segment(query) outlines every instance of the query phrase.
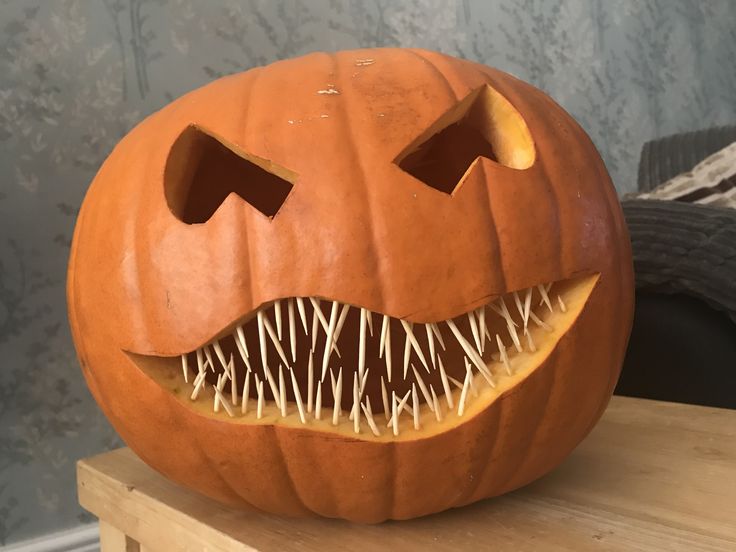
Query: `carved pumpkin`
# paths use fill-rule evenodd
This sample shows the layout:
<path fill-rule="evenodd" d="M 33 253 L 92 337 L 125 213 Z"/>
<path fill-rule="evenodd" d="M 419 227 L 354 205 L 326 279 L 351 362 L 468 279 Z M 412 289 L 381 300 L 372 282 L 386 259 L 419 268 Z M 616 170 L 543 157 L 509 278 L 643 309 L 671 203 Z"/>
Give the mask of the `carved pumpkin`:
<path fill-rule="evenodd" d="M 143 121 L 118 144 L 91 184 L 77 222 L 69 267 L 68 298 L 71 324 L 83 371 L 93 395 L 120 435 L 141 458 L 169 478 L 229 505 L 289 515 L 317 514 L 363 522 L 412 518 L 506 492 L 534 480 L 558 465 L 590 430 L 605 408 L 619 373 L 632 318 L 633 282 L 630 246 L 617 198 L 601 159 L 587 136 L 566 112 L 538 89 L 494 69 L 425 50 L 382 49 L 310 54 L 224 78 L 188 94 Z"/>

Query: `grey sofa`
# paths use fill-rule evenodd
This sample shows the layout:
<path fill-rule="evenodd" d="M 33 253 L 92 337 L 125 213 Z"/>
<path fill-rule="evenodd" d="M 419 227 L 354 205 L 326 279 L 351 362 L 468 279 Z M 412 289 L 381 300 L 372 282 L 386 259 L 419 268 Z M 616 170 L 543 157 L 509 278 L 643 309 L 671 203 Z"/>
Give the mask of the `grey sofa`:
<path fill-rule="evenodd" d="M 636 307 L 634 324 L 623 371 L 616 390 L 616 394 L 731 408 L 736 408 L 736 210 L 668 201 L 630 199 L 622 202 L 632 241 L 636 280 Z M 644 145 L 640 159 L 638 185 L 640 191 L 648 191 L 677 174 L 690 170 L 701 160 L 736 140 L 736 125 L 677 135 L 655 140 Z"/>

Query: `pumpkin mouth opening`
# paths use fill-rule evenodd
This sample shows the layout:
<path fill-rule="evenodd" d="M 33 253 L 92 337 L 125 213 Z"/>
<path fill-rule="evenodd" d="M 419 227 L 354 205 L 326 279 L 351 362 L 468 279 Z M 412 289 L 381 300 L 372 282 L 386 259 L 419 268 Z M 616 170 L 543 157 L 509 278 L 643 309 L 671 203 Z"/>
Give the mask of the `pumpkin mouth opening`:
<path fill-rule="evenodd" d="M 540 366 L 579 316 L 598 280 L 597 274 L 536 286 L 500 296 L 481 307 L 452 319 L 433 323 L 413 323 L 334 301 L 315 298 L 286 298 L 264 305 L 235 326 L 231 332 L 179 357 L 156 357 L 128 353 L 139 367 L 184 404 L 202 414 L 237 423 L 269 423 L 338 432 L 373 439 L 396 439 L 445 431 L 477 413 Z"/>

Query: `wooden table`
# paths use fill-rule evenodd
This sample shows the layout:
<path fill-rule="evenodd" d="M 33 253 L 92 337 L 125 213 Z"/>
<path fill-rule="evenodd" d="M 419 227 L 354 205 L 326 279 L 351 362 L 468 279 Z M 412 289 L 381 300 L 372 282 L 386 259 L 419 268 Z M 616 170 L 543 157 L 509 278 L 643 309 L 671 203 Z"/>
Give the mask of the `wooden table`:
<path fill-rule="evenodd" d="M 736 411 L 618 397 L 614 397 L 600 423 L 561 467 L 542 479 L 509 495 L 413 521 L 363 526 L 327 519 L 295 520 L 230 510 L 167 481 L 139 460 L 129 449 L 121 449 L 78 461 L 78 492 L 81 505 L 100 518 L 102 552 L 202 550 L 217 551 L 248 550 L 380 550 L 384 552 L 413 549 L 546 551 L 597 550 L 736 551 Z"/>

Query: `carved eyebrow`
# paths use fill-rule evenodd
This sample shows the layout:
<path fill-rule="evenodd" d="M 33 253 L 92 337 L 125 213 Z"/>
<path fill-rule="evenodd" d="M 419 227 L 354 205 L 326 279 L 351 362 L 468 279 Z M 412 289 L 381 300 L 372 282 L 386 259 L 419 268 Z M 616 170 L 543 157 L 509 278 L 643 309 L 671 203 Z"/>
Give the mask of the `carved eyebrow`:
<path fill-rule="evenodd" d="M 531 134 L 522 116 L 507 99 L 487 84 L 474 90 L 439 118 L 398 155 L 394 162 L 403 170 L 433 188 L 451 195 L 455 190 L 472 164 L 481 156 L 515 169 L 525 169 L 533 165 L 536 153 Z"/>
<path fill-rule="evenodd" d="M 164 173 L 164 188 L 167 202 L 173 214 L 180 220 L 188 224 L 204 223 L 210 219 L 229 194 L 234 193 L 269 218 L 273 218 L 284 203 L 296 179 L 296 174 L 267 160 L 238 151 L 235 147 L 215 137 L 196 125 L 190 125 L 181 133 L 172 146 L 168 156 Z"/>

